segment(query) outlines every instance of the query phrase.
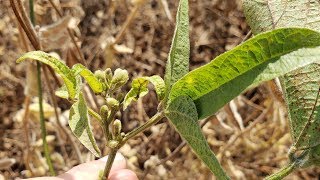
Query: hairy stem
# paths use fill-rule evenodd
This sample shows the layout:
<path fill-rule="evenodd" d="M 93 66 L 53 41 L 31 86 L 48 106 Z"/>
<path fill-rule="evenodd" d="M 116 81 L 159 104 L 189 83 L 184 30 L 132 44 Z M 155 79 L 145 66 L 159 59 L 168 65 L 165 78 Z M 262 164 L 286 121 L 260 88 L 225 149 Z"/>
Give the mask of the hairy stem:
<path fill-rule="evenodd" d="M 116 154 L 118 150 L 118 148 L 114 148 L 112 149 L 111 150 L 111 151 L 108 156 L 108 160 L 107 160 L 103 174 L 102 180 L 107 180 L 110 173 L 111 168 L 115 158 Z"/>
<path fill-rule="evenodd" d="M 41 133 L 43 144 L 44 153 L 49 169 L 50 173 L 54 176 L 56 174 L 51 161 L 50 156 L 48 145 L 46 140 L 46 136 L 47 136 L 45 123 L 43 107 L 42 87 L 41 74 L 41 65 L 38 61 L 37 63 L 37 72 L 38 90 L 39 105 L 41 132 Z M 34 7 L 34 5 L 33 0 L 29 0 L 30 12 L 30 19 L 33 25 L 35 24 Z"/>
<path fill-rule="evenodd" d="M 142 132 L 153 125 L 160 121 L 164 116 L 164 112 L 159 112 L 156 114 L 151 118 L 144 124 L 133 130 L 125 135 L 123 139 L 120 144 L 120 147 L 124 144 L 131 138 Z"/>
<path fill-rule="evenodd" d="M 287 176 L 288 175 L 292 172 L 297 168 L 297 164 L 298 163 L 294 162 L 287 165 L 287 166 L 281 169 L 277 172 L 273 174 L 272 175 L 265 178 L 265 180 L 280 180 Z"/>
<path fill-rule="evenodd" d="M 48 146 L 46 138 L 47 134 L 46 132 L 46 128 L 44 116 L 43 105 L 42 89 L 41 76 L 41 65 L 38 61 L 37 63 L 37 73 L 38 89 L 39 107 L 40 117 L 41 133 L 43 144 L 44 153 L 49 169 L 50 173 L 54 176 L 56 174 L 53 167 L 50 157 L 49 149 Z"/>

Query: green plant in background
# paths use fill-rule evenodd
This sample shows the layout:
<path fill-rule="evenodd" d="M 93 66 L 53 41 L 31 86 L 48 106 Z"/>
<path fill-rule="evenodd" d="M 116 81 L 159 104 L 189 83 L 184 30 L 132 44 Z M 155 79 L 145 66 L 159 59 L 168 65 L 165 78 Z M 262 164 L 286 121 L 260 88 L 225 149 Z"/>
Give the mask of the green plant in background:
<path fill-rule="evenodd" d="M 189 72 L 189 56 L 190 52 L 189 35 L 188 0 L 181 0 L 178 8 L 175 31 L 166 67 L 166 72 L 163 80 L 160 76 L 140 77 L 133 80 L 130 91 L 125 95 L 120 92 L 121 87 L 127 83 L 129 78 L 126 70 L 118 69 L 113 72 L 109 69 L 92 72 L 85 67 L 79 64 L 74 65 L 71 69 L 61 61 L 42 51 L 35 51 L 29 52 L 20 57 L 17 62 L 27 59 L 35 59 L 50 66 L 64 79 L 64 86 L 57 91 L 56 95 L 70 100 L 73 104 L 70 111 L 69 124 L 72 131 L 82 144 L 92 152 L 95 156 L 99 157 L 101 153 L 93 136 L 89 121 L 90 116 L 94 117 L 101 124 L 110 152 L 108 161 L 102 177 L 105 179 L 108 175 L 116 153 L 128 140 L 156 123 L 165 116 L 171 122 L 179 133 L 187 142 L 194 152 L 219 179 L 230 179 L 220 165 L 202 133 L 198 121 L 213 114 L 225 104 L 247 89 L 255 86 L 262 82 L 284 75 L 289 76 L 293 70 L 300 71 L 300 68 L 310 64 L 315 64 L 320 56 L 320 52 L 316 46 L 320 46 L 320 32 L 304 28 L 282 28 L 259 34 L 231 50 L 219 56 L 206 65 Z M 148 83 L 153 84 L 159 100 L 158 112 L 143 125 L 127 133 L 122 132 L 120 120 L 115 119 L 115 115 L 121 108 L 126 109 L 130 104 L 148 93 Z M 100 108 L 100 112 L 96 112 L 87 105 L 82 92 L 82 77 L 96 94 L 104 98 L 104 103 Z M 304 141 L 310 132 L 304 130 L 299 136 L 293 136 L 297 139 L 295 147 L 309 148 L 311 144 L 299 143 L 300 135 Z M 296 168 L 295 160 L 286 171 Z M 293 160 L 302 159 L 292 154 Z M 317 116 L 312 112 L 310 117 Z M 290 83 L 289 77 L 285 83 Z M 307 130 L 311 122 L 308 121 Z M 306 157 L 305 152 L 300 155 Z M 309 141 L 315 142 L 315 138 Z M 317 152 L 315 148 L 312 152 Z M 314 142 L 313 146 L 318 145 Z"/>

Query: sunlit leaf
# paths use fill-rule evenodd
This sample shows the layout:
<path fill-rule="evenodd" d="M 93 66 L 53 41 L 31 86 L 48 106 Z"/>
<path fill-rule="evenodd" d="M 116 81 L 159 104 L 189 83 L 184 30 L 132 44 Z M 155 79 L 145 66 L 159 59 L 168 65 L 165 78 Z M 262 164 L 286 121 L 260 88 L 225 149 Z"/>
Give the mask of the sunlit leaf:
<path fill-rule="evenodd" d="M 53 56 L 41 51 L 30 51 L 32 52 L 28 52 L 23 55 L 18 59 L 17 58 L 17 63 L 19 63 L 27 59 L 33 60 L 37 60 L 43 63 L 48 65 L 54 69 L 54 71 L 60 75 L 64 81 L 65 84 L 68 91 L 69 96 L 72 100 L 75 97 L 76 93 L 76 86 L 77 86 L 75 77 L 74 76 L 72 71 L 61 61 Z"/>
<path fill-rule="evenodd" d="M 208 145 L 206 140 L 201 131 L 201 129 L 198 123 L 198 116 L 196 107 L 192 99 L 187 96 L 179 96 L 172 101 L 169 105 L 166 110 L 166 116 L 172 123 L 181 136 L 187 141 L 189 145 L 195 153 L 209 168 L 215 175 L 219 180 L 225 179 L 229 179 L 220 165 L 214 154 Z"/>
<path fill-rule="evenodd" d="M 190 42 L 189 41 L 189 27 L 188 4 L 188 0 L 180 0 L 180 1 L 176 17 L 176 23 L 175 30 L 167 62 L 166 67 L 164 81 L 165 79 L 166 91 L 166 97 L 168 97 L 171 87 L 175 82 L 183 76 L 188 73 L 189 69 Z"/>
<path fill-rule="evenodd" d="M 165 85 L 163 80 L 160 76 L 156 75 L 149 77 L 143 77 L 137 78 L 132 81 L 132 86 L 130 90 L 127 94 L 124 99 L 123 109 L 126 109 L 129 104 L 133 101 L 137 101 L 140 98 L 144 96 L 148 93 L 148 84 L 151 83 L 154 85 L 158 98 L 159 102 L 160 101 L 164 98 L 165 89 Z"/>
<path fill-rule="evenodd" d="M 75 64 L 72 68 L 72 70 L 75 76 L 80 75 L 86 80 L 88 84 L 95 93 L 99 93 L 103 91 L 103 84 L 95 77 L 93 73 L 84 66 L 81 64 Z"/>
<path fill-rule="evenodd" d="M 216 58 L 208 64 L 192 71 L 175 83 L 172 88 L 169 99 L 172 100 L 181 95 L 186 95 L 192 98 L 196 105 L 198 114 L 200 119 L 204 118 L 214 113 L 220 108 L 251 85 L 258 83 L 256 77 L 261 81 L 270 80 L 270 75 L 267 79 L 262 79 L 258 75 L 270 67 L 277 68 L 277 66 L 270 66 L 269 63 L 274 63 L 278 61 L 279 65 L 288 61 L 283 61 L 282 56 L 292 52 L 296 53 L 297 56 L 292 57 L 288 55 L 295 64 L 298 62 L 306 64 L 304 61 L 311 63 L 315 61 L 315 55 L 313 54 L 304 58 L 301 52 L 293 52 L 301 48 L 312 48 L 320 45 L 320 33 L 311 30 L 300 28 L 284 28 L 258 35 L 242 44 Z M 293 69 L 278 70 L 277 76 L 298 68 L 292 66 Z M 282 64 L 279 68 L 284 67 Z M 314 52 L 311 50 L 308 52 Z"/>
<path fill-rule="evenodd" d="M 320 160 L 319 161 L 320 148 L 318 139 L 320 138 L 319 127 L 319 117 L 318 113 L 320 109 L 320 105 L 318 101 L 319 81 L 319 67 L 320 57 L 317 56 L 318 61 L 295 71 L 289 73 L 280 79 L 284 93 L 288 108 L 288 114 L 292 138 L 296 149 L 303 149 L 310 148 L 307 158 L 303 161 L 305 165 L 319 164 Z M 319 19 L 320 15 L 320 5 L 318 0 L 302 0 L 280 1 L 269 1 L 266 3 L 262 3 L 258 1 L 244 0 L 243 3 L 244 11 L 247 21 L 255 35 L 264 31 L 284 27 L 298 27 L 309 28 L 315 30 L 320 31 L 320 23 Z M 320 47 L 318 47 L 313 50 L 320 52 Z M 305 58 L 309 58 L 307 54 Z"/>
<path fill-rule="evenodd" d="M 90 126 L 88 112 L 87 105 L 83 97 L 82 93 L 80 93 L 78 99 L 72 106 L 70 110 L 69 119 L 69 125 L 73 133 L 85 147 L 93 153 L 96 157 L 100 157 L 101 153 L 97 145 L 95 140 Z"/>

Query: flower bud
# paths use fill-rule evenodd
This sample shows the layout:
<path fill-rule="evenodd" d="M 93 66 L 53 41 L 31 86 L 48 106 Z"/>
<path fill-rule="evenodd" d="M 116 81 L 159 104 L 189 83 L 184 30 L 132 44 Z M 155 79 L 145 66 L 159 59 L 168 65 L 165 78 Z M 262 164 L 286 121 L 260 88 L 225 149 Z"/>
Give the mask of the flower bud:
<path fill-rule="evenodd" d="M 114 74 L 111 81 L 111 85 L 112 85 L 114 89 L 120 88 L 122 86 L 126 84 L 129 79 L 128 73 L 127 70 L 124 70 L 119 68 L 114 71 Z"/>
<path fill-rule="evenodd" d="M 104 72 L 100 70 L 96 70 L 94 73 L 95 76 L 100 82 L 104 82 L 105 78 L 105 73 Z"/>
<path fill-rule="evenodd" d="M 108 141 L 107 145 L 109 148 L 113 148 L 112 149 L 117 147 L 119 143 L 118 141 L 114 140 L 109 140 L 111 141 Z"/>
<path fill-rule="evenodd" d="M 121 133 L 122 125 L 120 120 L 116 119 L 113 123 L 113 131 L 116 138 L 121 138 Z"/>
<path fill-rule="evenodd" d="M 107 98 L 106 101 L 107 106 L 111 109 L 118 109 L 119 107 L 119 101 L 113 98 Z"/>
<path fill-rule="evenodd" d="M 109 112 L 109 107 L 108 109 L 107 105 L 102 105 L 104 106 L 101 106 L 100 110 L 100 114 L 103 120 L 106 120 L 108 118 Z"/>

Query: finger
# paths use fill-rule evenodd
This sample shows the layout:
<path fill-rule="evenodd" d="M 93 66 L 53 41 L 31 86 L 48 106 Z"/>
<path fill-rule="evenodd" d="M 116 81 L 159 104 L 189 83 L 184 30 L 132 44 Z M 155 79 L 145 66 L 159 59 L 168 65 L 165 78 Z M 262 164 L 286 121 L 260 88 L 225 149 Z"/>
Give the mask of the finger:
<path fill-rule="evenodd" d="M 79 165 L 75 167 L 63 174 L 57 177 L 67 180 L 94 180 L 98 179 L 100 171 L 103 171 L 108 158 L 106 157 L 87 163 Z M 126 168 L 126 162 L 124 157 L 119 153 L 117 153 L 113 164 L 111 170 L 111 172 Z"/>
<path fill-rule="evenodd" d="M 138 178 L 136 174 L 132 171 L 127 169 L 119 169 L 121 170 L 114 171 L 110 174 L 109 179 L 110 180 L 138 180 Z"/>

